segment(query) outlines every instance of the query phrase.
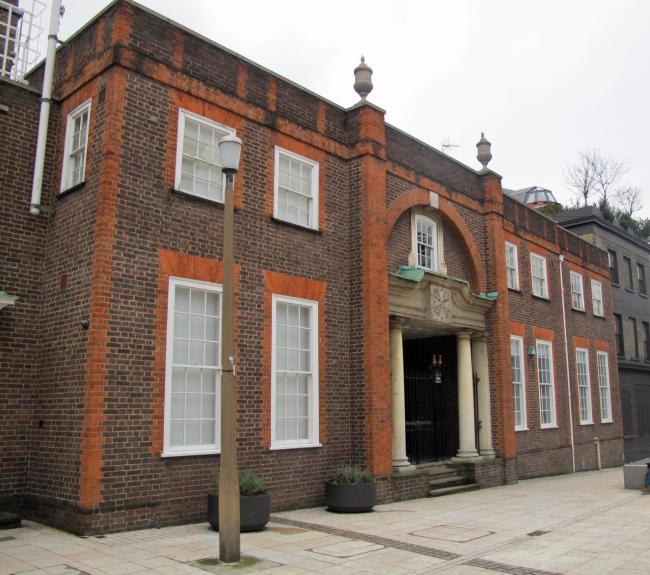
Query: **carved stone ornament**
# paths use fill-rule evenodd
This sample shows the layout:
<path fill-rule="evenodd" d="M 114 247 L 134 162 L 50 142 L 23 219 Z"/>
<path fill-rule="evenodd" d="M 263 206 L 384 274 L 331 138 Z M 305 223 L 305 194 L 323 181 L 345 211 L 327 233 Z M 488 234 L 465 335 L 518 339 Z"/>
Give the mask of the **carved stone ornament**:
<path fill-rule="evenodd" d="M 446 288 L 432 285 L 431 288 L 431 308 L 432 320 L 442 323 L 450 323 L 452 318 L 452 305 L 451 290 Z"/>

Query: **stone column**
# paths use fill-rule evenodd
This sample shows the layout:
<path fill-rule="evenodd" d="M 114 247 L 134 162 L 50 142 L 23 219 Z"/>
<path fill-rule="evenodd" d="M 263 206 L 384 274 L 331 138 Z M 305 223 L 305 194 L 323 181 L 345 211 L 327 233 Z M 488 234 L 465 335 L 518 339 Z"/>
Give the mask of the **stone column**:
<path fill-rule="evenodd" d="M 479 441 L 480 455 L 489 458 L 493 458 L 495 454 L 492 443 L 491 409 L 490 394 L 490 388 L 488 360 L 487 338 L 485 334 L 481 334 L 472 338 L 471 342 L 472 352 L 472 362 L 474 371 L 477 373 L 479 379 L 478 386 L 478 417 L 481 424 L 479 432 Z"/>
<path fill-rule="evenodd" d="M 458 332 L 457 338 L 458 392 L 459 427 L 459 449 L 456 457 L 462 459 L 475 458 L 479 456 L 476 449 L 475 434 L 473 380 L 470 332 Z"/>
<path fill-rule="evenodd" d="M 403 324 L 400 320 L 391 318 L 390 327 L 390 356 L 391 376 L 392 400 L 391 404 L 392 410 L 392 466 L 394 472 L 402 472 L 414 469 L 406 455 L 405 410 L 404 379 L 403 348 L 402 328 Z"/>

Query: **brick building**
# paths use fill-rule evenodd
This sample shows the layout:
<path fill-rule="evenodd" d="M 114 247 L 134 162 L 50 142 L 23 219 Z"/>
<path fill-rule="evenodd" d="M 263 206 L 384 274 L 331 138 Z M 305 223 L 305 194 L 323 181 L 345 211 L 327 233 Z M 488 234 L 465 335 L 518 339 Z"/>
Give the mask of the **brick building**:
<path fill-rule="evenodd" d="M 608 252 L 611 282 L 613 287 L 613 308 L 617 346 L 619 378 L 621 389 L 625 445 L 625 461 L 633 461 L 650 456 L 650 359 L 650 304 L 648 300 L 647 270 L 650 265 L 650 244 L 614 222 L 606 219 L 597 207 L 588 206 L 560 213 L 557 220 L 563 226 Z"/>
<path fill-rule="evenodd" d="M 383 110 L 365 101 L 344 109 L 127 0 L 116 0 L 58 50 L 41 215 L 30 215 L 29 204 L 42 68 L 33 73 L 27 85 L 0 79 L 1 245 L 7 263 L 0 269 L 0 288 L 20 299 L 0 311 L 0 502 L 33 517 L 86 534 L 204 519 L 204 499 L 218 475 L 218 409 L 223 190 L 216 143 L 233 131 L 243 140 L 242 161 L 236 180 L 236 342 L 240 467 L 257 470 L 270 484 L 275 509 L 320 504 L 324 481 L 337 465 L 364 464 L 376 474 L 382 501 L 426 495 L 429 481 L 422 463 L 453 460 L 472 480 L 487 486 L 535 476 L 621 464 L 623 444 L 607 254 L 503 194 L 500 176 L 486 167 L 474 171 L 385 122 Z"/>

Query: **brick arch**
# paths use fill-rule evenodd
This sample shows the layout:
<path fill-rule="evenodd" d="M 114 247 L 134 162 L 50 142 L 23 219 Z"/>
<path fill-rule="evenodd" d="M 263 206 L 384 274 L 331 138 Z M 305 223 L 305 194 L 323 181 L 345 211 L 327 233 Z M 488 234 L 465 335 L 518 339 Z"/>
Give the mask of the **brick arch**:
<path fill-rule="evenodd" d="M 479 291 L 485 291 L 486 287 L 484 266 L 479 256 L 479 250 L 473 235 L 452 203 L 444 197 L 439 196 L 439 211 L 444 217 L 445 222 L 451 225 L 461 239 L 467 251 L 471 268 L 472 286 Z M 430 206 L 429 191 L 421 189 L 411 189 L 394 200 L 387 209 L 385 221 L 385 239 L 387 243 L 394 226 L 401 215 L 407 210 L 417 206 Z"/>

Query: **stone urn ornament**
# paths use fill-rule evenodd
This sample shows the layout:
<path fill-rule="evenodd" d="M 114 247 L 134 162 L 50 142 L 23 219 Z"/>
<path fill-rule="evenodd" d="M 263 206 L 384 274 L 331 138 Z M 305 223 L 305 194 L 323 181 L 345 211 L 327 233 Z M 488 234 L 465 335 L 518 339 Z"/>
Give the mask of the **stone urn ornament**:
<path fill-rule="evenodd" d="M 364 56 L 362 54 L 360 64 L 355 68 L 354 73 L 355 78 L 354 89 L 361 97 L 361 101 L 365 101 L 368 95 L 373 90 L 372 77 L 372 70 L 365 62 Z"/>

